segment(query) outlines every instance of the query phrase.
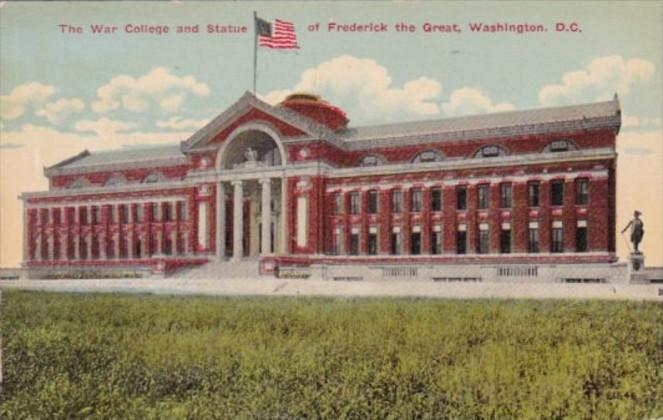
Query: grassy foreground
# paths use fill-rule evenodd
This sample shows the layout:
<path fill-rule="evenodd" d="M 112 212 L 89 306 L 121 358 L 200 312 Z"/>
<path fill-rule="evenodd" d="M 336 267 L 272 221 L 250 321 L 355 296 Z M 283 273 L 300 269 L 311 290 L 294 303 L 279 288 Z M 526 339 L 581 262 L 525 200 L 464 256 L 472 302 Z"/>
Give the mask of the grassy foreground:
<path fill-rule="evenodd" d="M 3 377 L 4 381 L 0 418 L 115 418 L 119 419 L 222 418 L 397 418 L 649 418 L 663 415 L 663 306 L 655 303 L 584 301 L 463 301 L 404 299 L 250 298 L 165 297 L 91 294 L 83 295 L 7 291 L 2 294 Z"/>

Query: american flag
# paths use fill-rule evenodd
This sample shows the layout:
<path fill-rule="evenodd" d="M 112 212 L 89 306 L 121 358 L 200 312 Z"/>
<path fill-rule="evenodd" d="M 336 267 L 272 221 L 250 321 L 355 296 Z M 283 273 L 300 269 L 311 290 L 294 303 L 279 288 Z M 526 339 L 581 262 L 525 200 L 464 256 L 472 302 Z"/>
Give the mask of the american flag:
<path fill-rule="evenodd" d="M 295 32 L 295 28 L 293 23 L 277 19 L 274 22 L 274 28 L 273 32 L 270 24 L 258 18 L 256 25 L 256 30 L 259 37 L 259 46 L 275 49 L 299 49 Z"/>

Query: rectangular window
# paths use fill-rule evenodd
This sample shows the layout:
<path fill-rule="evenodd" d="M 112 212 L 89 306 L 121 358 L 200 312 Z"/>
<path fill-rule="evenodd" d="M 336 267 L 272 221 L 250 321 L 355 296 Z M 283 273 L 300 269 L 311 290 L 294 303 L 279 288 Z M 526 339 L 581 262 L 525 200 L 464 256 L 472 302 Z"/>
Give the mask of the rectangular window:
<path fill-rule="evenodd" d="M 411 211 L 414 212 L 421 212 L 422 210 L 423 196 L 423 191 L 420 189 L 413 189 L 415 190 L 411 190 Z"/>
<path fill-rule="evenodd" d="M 556 225 L 553 221 L 554 224 L 552 230 L 552 235 L 551 252 L 556 253 L 560 253 L 564 251 L 563 227 Z"/>
<path fill-rule="evenodd" d="M 94 207 L 91 207 L 91 211 L 92 225 L 96 225 L 101 223 L 101 219 L 100 212 L 101 214 L 100 207 L 96 206 L 92 206 Z"/>
<path fill-rule="evenodd" d="M 350 213 L 354 215 L 359 214 L 360 212 L 360 197 L 359 192 L 354 192 L 350 193 Z"/>
<path fill-rule="evenodd" d="M 68 208 L 65 209 L 66 221 L 67 225 L 72 225 L 74 222 L 74 209 Z"/>
<path fill-rule="evenodd" d="M 512 208 L 512 183 L 501 183 L 500 186 L 500 208 Z"/>
<path fill-rule="evenodd" d="M 376 214 L 378 211 L 378 192 L 375 190 L 369 190 L 367 194 L 368 194 L 368 213 L 371 214 Z"/>
<path fill-rule="evenodd" d="M 508 254 L 511 253 L 511 231 L 510 227 L 506 228 L 503 227 L 500 233 L 500 253 L 504 254 Z"/>
<path fill-rule="evenodd" d="M 398 231 L 393 231 L 391 235 L 391 253 L 394 255 L 398 255 L 402 253 L 402 238 L 400 230 Z"/>
<path fill-rule="evenodd" d="M 459 210 L 463 210 L 467 209 L 467 188 L 464 186 L 459 186 L 456 190 L 456 199 L 457 209 Z"/>
<path fill-rule="evenodd" d="M 402 192 L 399 190 L 396 190 L 392 191 L 392 212 L 395 213 L 401 213 L 402 211 Z"/>
<path fill-rule="evenodd" d="M 456 235 L 456 254 L 466 254 L 467 250 L 467 234 L 465 226 L 461 224 L 458 228 Z"/>
<path fill-rule="evenodd" d="M 377 255 L 378 251 L 378 235 L 377 228 L 371 228 L 369 229 L 368 240 L 368 254 L 371 255 Z"/>
<path fill-rule="evenodd" d="M 559 206 L 563 205 L 564 193 L 564 180 L 556 180 L 551 182 L 551 205 L 555 206 Z"/>
<path fill-rule="evenodd" d="M 186 204 L 186 202 L 182 201 L 184 202 L 180 202 L 180 220 L 182 221 L 186 221 L 188 217 L 188 212 Z"/>
<path fill-rule="evenodd" d="M 487 184 L 480 184 L 482 185 L 478 185 L 478 208 L 481 209 L 487 209 L 489 206 L 490 194 L 489 185 Z"/>
<path fill-rule="evenodd" d="M 575 197 L 576 205 L 587 205 L 589 200 L 589 180 L 586 178 L 580 178 L 575 181 L 575 187 L 576 192 Z"/>
<path fill-rule="evenodd" d="M 421 232 L 412 232 L 410 238 L 410 254 L 413 255 L 420 255 L 421 253 Z"/>
<path fill-rule="evenodd" d="M 485 254 L 489 253 L 489 229 L 487 224 L 480 224 L 479 229 L 478 247 L 477 252 L 480 254 Z"/>
<path fill-rule="evenodd" d="M 59 209 L 53 209 L 53 224 L 57 226 L 58 225 L 60 225 L 61 217 L 61 210 Z"/>
<path fill-rule="evenodd" d="M 528 233 L 528 252 L 533 253 L 537 253 L 541 251 L 539 245 L 540 241 L 539 236 L 539 230 L 538 225 L 530 225 Z"/>
<path fill-rule="evenodd" d="M 431 191 L 431 210 L 434 212 L 438 212 L 442 210 L 442 192 L 441 188 L 433 188 Z"/>
<path fill-rule="evenodd" d="M 80 224 L 83 225 L 87 225 L 88 223 L 88 214 L 87 207 L 82 207 L 78 210 L 80 211 L 79 215 L 80 219 Z"/>
<path fill-rule="evenodd" d="M 358 229 L 353 229 L 350 236 L 350 250 L 349 254 L 352 255 L 359 255 L 359 251 L 360 235 Z"/>
<path fill-rule="evenodd" d="M 588 252 L 588 231 L 586 226 L 578 226 L 576 229 L 576 252 Z"/>
<path fill-rule="evenodd" d="M 528 182 L 528 205 L 531 207 L 539 207 L 540 203 L 540 184 L 538 181 Z"/>
<path fill-rule="evenodd" d="M 144 207 L 142 203 L 140 203 L 136 205 L 136 222 L 140 223 L 144 222 Z"/>
<path fill-rule="evenodd" d="M 437 255 L 442 253 L 442 233 L 440 225 L 435 225 L 431 234 L 431 254 Z"/>
<path fill-rule="evenodd" d="M 172 215 L 171 207 L 170 203 L 165 202 L 161 204 L 163 213 L 163 219 L 165 222 L 169 222 L 173 220 Z"/>
<path fill-rule="evenodd" d="M 159 203 L 151 203 L 150 206 L 150 221 L 158 221 L 160 220 Z"/>
<path fill-rule="evenodd" d="M 333 201 L 334 205 L 333 210 L 335 215 L 339 215 L 343 213 L 342 208 L 342 194 L 340 193 L 335 193 L 333 196 Z"/>
<path fill-rule="evenodd" d="M 339 229 L 335 229 L 334 233 L 333 254 L 336 255 L 341 255 L 343 252 L 343 238 L 342 231 L 339 227 Z"/>
<path fill-rule="evenodd" d="M 129 219 L 128 216 L 128 212 L 130 208 L 130 205 L 120 205 L 119 207 L 118 205 L 119 215 L 119 223 L 123 224 L 128 223 Z"/>

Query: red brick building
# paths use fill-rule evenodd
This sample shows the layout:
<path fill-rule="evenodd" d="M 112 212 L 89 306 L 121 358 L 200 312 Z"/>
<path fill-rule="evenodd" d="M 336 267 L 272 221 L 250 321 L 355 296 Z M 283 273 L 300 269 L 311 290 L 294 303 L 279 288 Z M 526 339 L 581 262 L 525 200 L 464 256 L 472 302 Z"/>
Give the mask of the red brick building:
<path fill-rule="evenodd" d="M 96 153 L 84 152 L 48 168 L 49 191 L 22 194 L 25 210 L 24 265 L 34 273 L 85 270 L 108 271 L 147 268 L 154 272 L 170 274 L 185 266 L 205 265 L 228 271 L 240 260 L 259 266 L 262 274 L 348 280 L 372 278 L 412 277 L 437 280 L 609 281 L 614 277 L 615 247 L 615 143 L 622 119 L 618 99 L 601 103 L 352 128 L 344 111 L 314 96 L 305 94 L 293 95 L 275 107 L 248 93 L 181 144 L 156 148 Z"/>

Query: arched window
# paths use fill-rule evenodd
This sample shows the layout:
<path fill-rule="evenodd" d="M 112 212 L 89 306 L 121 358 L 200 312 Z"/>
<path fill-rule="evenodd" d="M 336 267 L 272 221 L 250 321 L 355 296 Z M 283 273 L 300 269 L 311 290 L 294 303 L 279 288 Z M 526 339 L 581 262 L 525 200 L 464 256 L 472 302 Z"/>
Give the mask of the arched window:
<path fill-rule="evenodd" d="M 73 189 L 83 188 L 88 187 L 92 184 L 90 182 L 86 177 L 82 176 L 75 179 L 75 180 L 70 183 L 68 188 Z"/>
<path fill-rule="evenodd" d="M 165 178 L 162 172 L 158 171 L 154 171 L 145 176 L 145 177 L 142 182 L 145 183 L 156 183 L 165 180 Z"/>
<path fill-rule="evenodd" d="M 485 158 L 492 157 L 505 156 L 506 154 L 505 150 L 501 147 L 496 145 L 487 145 L 482 147 L 476 152 L 474 157 Z"/>
<path fill-rule="evenodd" d="M 577 150 L 577 148 L 574 143 L 570 140 L 564 139 L 557 139 L 559 140 L 554 140 L 547 144 L 543 151 L 545 153 L 550 153 L 563 152 Z"/>
<path fill-rule="evenodd" d="M 106 180 L 104 186 L 113 186 L 124 185 L 127 183 L 126 178 L 121 174 L 117 173 L 112 175 Z"/>
<path fill-rule="evenodd" d="M 443 160 L 443 155 L 439 151 L 433 150 L 429 150 L 418 153 L 411 162 L 416 163 L 422 163 L 435 162 Z"/>
<path fill-rule="evenodd" d="M 368 155 L 364 157 L 363 157 L 360 162 L 360 166 L 364 167 L 365 166 L 377 166 L 383 164 L 383 160 L 379 157 L 375 155 Z"/>

